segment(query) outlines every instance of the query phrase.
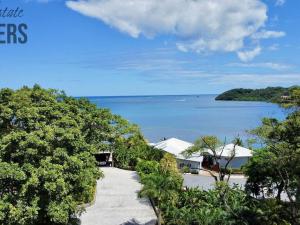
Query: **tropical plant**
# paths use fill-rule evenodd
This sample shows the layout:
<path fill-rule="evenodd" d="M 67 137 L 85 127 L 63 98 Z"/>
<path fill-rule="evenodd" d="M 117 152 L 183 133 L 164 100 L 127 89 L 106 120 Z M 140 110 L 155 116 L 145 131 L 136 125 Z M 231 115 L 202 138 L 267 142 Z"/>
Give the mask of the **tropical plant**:
<path fill-rule="evenodd" d="M 162 209 L 163 205 L 167 203 L 171 205 L 176 203 L 178 196 L 178 194 L 182 187 L 183 180 L 178 170 L 175 158 L 170 154 L 165 154 L 160 163 L 152 161 L 148 162 L 144 161 L 139 162 L 136 168 L 139 173 L 141 177 L 141 183 L 143 184 L 143 188 L 140 192 L 140 196 L 148 197 L 152 199 L 157 207 L 158 216 L 158 220 L 159 224 L 163 224 Z"/>
<path fill-rule="evenodd" d="M 248 224 L 247 220 L 248 216 L 251 217 L 250 203 L 251 201 L 243 191 L 237 187 L 231 188 L 224 182 L 219 182 L 214 189 L 206 191 L 198 188 L 191 188 L 179 193 L 178 202 L 174 205 L 164 204 L 164 218 L 167 225 L 175 225 L 179 224 L 184 225 L 190 225 L 233 224 Z"/>
<path fill-rule="evenodd" d="M 299 104 L 300 100 L 299 89 L 295 87 L 292 91 L 292 100 L 284 106 L 292 107 L 293 111 L 289 114 L 285 120 L 281 121 L 271 118 L 264 118 L 261 126 L 251 132 L 257 137 L 257 138 L 263 147 L 261 150 L 255 151 L 254 155 L 244 169 L 245 173 L 249 177 L 246 185 L 246 189 L 249 193 L 258 198 L 265 197 L 276 197 L 278 206 L 280 206 L 286 210 L 286 216 L 288 221 L 293 221 L 294 224 L 300 224 L 300 140 L 300 117 Z"/>

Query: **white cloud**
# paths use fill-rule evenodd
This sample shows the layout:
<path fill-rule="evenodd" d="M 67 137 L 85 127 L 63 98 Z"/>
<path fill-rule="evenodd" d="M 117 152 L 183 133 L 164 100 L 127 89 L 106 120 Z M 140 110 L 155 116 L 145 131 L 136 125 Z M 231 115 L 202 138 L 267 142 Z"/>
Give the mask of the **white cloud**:
<path fill-rule="evenodd" d="M 250 61 L 254 58 L 261 53 L 261 49 L 259 46 L 253 49 L 254 50 L 246 51 L 238 51 L 237 54 L 240 60 L 244 62 L 246 62 Z"/>
<path fill-rule="evenodd" d="M 184 51 L 204 52 L 211 51 L 235 52 L 239 51 L 239 55 L 243 58 L 248 60 L 261 52 L 259 46 L 253 52 L 240 52 L 244 47 L 244 41 L 260 30 L 264 26 L 267 19 L 267 6 L 260 0 L 194 0 L 94 0 L 69 0 L 66 4 L 70 8 L 84 15 L 96 18 L 126 34 L 136 38 L 142 35 L 151 38 L 160 35 L 175 35 L 178 41 L 177 46 L 179 50 Z"/>
<path fill-rule="evenodd" d="M 270 46 L 269 45 L 268 50 L 273 51 L 275 51 L 279 49 L 279 45 L 278 44 L 274 44 Z"/>
<path fill-rule="evenodd" d="M 265 39 L 274 38 L 278 38 L 282 37 L 286 35 L 285 32 L 279 31 L 275 31 L 263 30 L 253 34 L 252 37 L 254 39 Z"/>
<path fill-rule="evenodd" d="M 282 71 L 280 70 L 286 70 L 292 68 L 292 66 L 287 64 L 276 63 L 272 62 L 263 62 L 261 63 L 234 63 L 228 64 L 228 66 L 235 67 L 239 67 L 256 68 L 265 68 L 270 69 Z"/>
<path fill-rule="evenodd" d="M 285 4 L 286 0 L 276 0 L 275 6 L 276 5 L 277 6 L 281 6 Z"/>
<path fill-rule="evenodd" d="M 289 86 L 293 85 L 298 84 L 300 83 L 300 74 L 295 73 L 293 74 L 224 74 L 211 80 L 210 83 L 213 84 L 218 84 L 216 85 L 224 84 L 239 87 L 255 87 L 262 86 L 260 87 L 269 86 L 278 86 L 276 85 L 285 86 Z"/>

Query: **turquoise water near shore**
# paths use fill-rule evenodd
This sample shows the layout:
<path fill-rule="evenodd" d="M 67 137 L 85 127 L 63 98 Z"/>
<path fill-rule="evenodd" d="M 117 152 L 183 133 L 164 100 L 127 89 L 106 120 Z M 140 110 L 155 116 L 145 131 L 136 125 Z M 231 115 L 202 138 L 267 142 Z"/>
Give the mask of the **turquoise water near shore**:
<path fill-rule="evenodd" d="M 139 125 L 143 133 L 148 140 L 155 143 L 163 138 L 175 137 L 192 142 L 198 137 L 202 135 L 215 135 L 223 141 L 225 137 L 229 141 L 238 135 L 244 139 L 251 137 L 246 131 L 254 128 L 260 125 L 262 117 L 273 117 L 279 119 L 284 119 L 287 113 L 276 104 L 260 102 L 226 101 L 214 101 L 215 95 L 198 95 L 174 96 L 133 96 L 111 97 L 88 97 L 88 99 L 99 107 L 109 108 L 114 113 L 122 116 L 131 122 Z"/>

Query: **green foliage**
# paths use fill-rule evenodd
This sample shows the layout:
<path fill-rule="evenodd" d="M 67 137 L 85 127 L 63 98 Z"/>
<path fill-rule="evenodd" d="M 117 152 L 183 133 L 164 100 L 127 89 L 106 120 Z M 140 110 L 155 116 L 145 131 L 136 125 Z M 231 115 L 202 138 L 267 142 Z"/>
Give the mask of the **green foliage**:
<path fill-rule="evenodd" d="M 207 191 L 196 188 L 192 188 L 179 192 L 175 204 L 170 204 L 166 203 L 162 204 L 163 217 L 166 225 L 217 225 L 222 224 L 227 225 L 238 225 L 242 224 L 247 225 L 271 225 L 276 224 L 287 225 L 292 223 L 287 221 L 283 205 L 279 205 L 277 201 L 272 199 L 259 201 L 254 199 L 248 195 L 242 190 L 235 186 L 231 189 L 225 182 L 218 182 L 215 188 Z"/>
<path fill-rule="evenodd" d="M 290 93 L 290 98 L 283 102 L 282 105 L 283 107 L 288 108 L 295 108 L 299 110 L 300 104 L 300 87 L 296 86 L 296 87 L 291 88 L 290 92 L 291 94 Z"/>
<path fill-rule="evenodd" d="M 296 87 L 292 89 L 292 92 L 291 96 L 293 104 L 299 107 L 300 105 L 300 87 Z"/>
<path fill-rule="evenodd" d="M 198 156 L 207 154 L 207 150 L 210 149 L 217 157 L 217 151 L 216 153 L 217 148 L 221 146 L 221 142 L 219 141 L 217 137 L 213 136 L 204 136 L 199 138 L 195 141 L 194 145 L 187 149 L 187 150 L 183 152 L 183 155 L 188 158 L 189 157 L 194 156 Z"/>
<path fill-rule="evenodd" d="M 170 154 L 165 154 L 163 158 L 161 159 L 159 163 L 155 161 L 141 161 L 137 164 L 136 168 L 141 178 L 141 181 L 144 186 L 140 194 L 143 196 L 147 196 L 156 200 L 158 204 L 167 199 L 171 196 L 176 197 L 176 192 L 181 189 L 183 180 L 177 168 L 177 164 L 175 158 Z"/>
<path fill-rule="evenodd" d="M 290 208 L 287 203 L 285 203 L 281 202 L 276 199 L 270 198 L 271 199 L 266 199 L 256 200 L 252 199 L 251 215 L 250 215 L 248 220 L 249 220 L 248 224 L 254 225 L 258 224 L 269 225 L 277 224 L 278 225 L 285 225 L 298 224 L 294 219 L 290 217 Z"/>
<path fill-rule="evenodd" d="M 32 89 L 25 87 L 16 91 L 5 89 L 0 90 L 0 224 L 6 225 L 25 225 L 66 224 L 82 210 L 78 205 L 89 202 L 93 199 L 96 181 L 102 174 L 97 167 L 93 153 L 104 150 L 116 151 L 116 157 L 122 157 L 118 153 L 124 151 L 134 152 L 134 156 L 124 159 L 121 163 L 128 165 L 134 164 L 135 157 L 142 155 L 146 145 L 136 126 L 130 124 L 125 120 L 118 116 L 111 114 L 109 110 L 98 108 L 85 99 L 77 99 L 66 96 L 63 92 L 50 89 L 46 90 L 36 85 Z"/>
<path fill-rule="evenodd" d="M 276 169 L 277 166 L 276 157 L 273 153 L 265 149 L 261 149 L 254 152 L 254 156 L 250 159 L 247 165 L 245 166 L 244 171 L 248 178 L 246 186 L 246 189 L 256 196 L 263 196 L 267 197 L 271 196 L 275 197 L 280 198 L 281 194 L 283 190 L 283 184 L 280 177 Z"/>
<path fill-rule="evenodd" d="M 139 160 L 154 160 L 159 161 L 163 156 L 165 152 L 155 149 L 147 144 L 147 143 L 136 126 L 131 126 L 131 136 L 126 138 L 127 137 L 122 137 L 116 140 L 114 144 L 114 152 L 115 166 L 125 169 L 134 169 L 137 164 Z"/>
<path fill-rule="evenodd" d="M 170 172 L 176 174 L 180 173 L 179 172 L 177 167 L 177 163 L 176 160 L 172 154 L 168 153 L 166 153 L 162 159 L 160 161 L 160 166 L 162 171 L 166 172 Z"/>
<path fill-rule="evenodd" d="M 249 184 L 251 184 L 251 179 L 261 179 L 261 188 L 265 187 L 262 183 L 270 184 L 266 186 L 275 186 L 275 191 L 278 191 L 279 185 L 292 196 L 290 197 L 296 197 L 299 185 L 297 185 L 299 178 L 300 166 L 300 111 L 296 111 L 289 115 L 286 120 L 281 122 L 274 119 L 264 119 L 262 126 L 253 131 L 266 146 L 263 150 L 256 152 L 245 169 L 245 171 L 249 176 Z M 258 176 L 260 172 L 263 175 Z M 259 183 L 255 182 L 253 183 L 257 184 Z"/>
<path fill-rule="evenodd" d="M 249 213 L 248 203 L 248 199 L 244 192 L 237 188 L 230 188 L 224 183 L 218 183 L 215 189 L 206 191 L 196 188 L 187 189 L 187 190 L 179 193 L 179 198 L 175 205 L 164 204 L 164 217 L 167 225 L 173 225 L 178 224 L 187 225 L 196 225 L 201 224 L 205 225 L 216 224 L 246 224 L 246 220 L 243 215 Z"/>
<path fill-rule="evenodd" d="M 275 225 L 273 224 L 283 225 L 300 224 L 300 128 L 300 112 L 297 110 L 299 105 L 297 102 L 300 95 L 296 92 L 292 96 L 292 105 L 297 109 L 288 116 L 286 120 L 281 122 L 275 119 L 264 119 L 262 126 L 252 132 L 257 135 L 264 147 L 254 151 L 254 155 L 249 162 L 243 169 L 247 176 L 249 177 L 246 186 L 246 191 L 239 189 L 236 185 L 232 188 L 225 182 L 219 182 L 225 173 L 232 173 L 234 170 L 224 168 L 220 170 L 220 174 L 219 179 L 216 179 L 216 188 L 206 191 L 196 188 L 184 190 L 180 188 L 181 182 L 175 182 L 177 177 L 177 169 L 175 165 L 176 161 L 167 153 L 160 163 L 143 161 L 137 168 L 141 176 L 141 180 L 144 185 L 141 195 L 153 198 L 159 209 L 160 220 L 163 224 L 170 225 L 220 225 L 218 224 L 238 225 L 242 224 L 247 225 Z M 221 142 L 215 137 L 211 136 L 204 136 L 197 140 L 193 146 L 184 152 L 185 156 L 202 155 L 210 149 L 215 161 L 218 162 L 220 155 L 220 147 Z M 289 201 L 282 201 L 281 197 L 283 193 L 287 194 Z M 237 145 L 242 145 L 241 140 L 236 138 L 233 142 Z M 250 145 L 254 144 L 252 139 Z"/>
<path fill-rule="evenodd" d="M 138 171 L 139 175 L 143 177 L 145 175 L 147 175 L 155 173 L 159 173 L 159 169 L 160 167 L 159 162 L 155 161 L 152 161 L 140 160 L 137 165 L 136 167 L 136 171 Z"/>
<path fill-rule="evenodd" d="M 244 169 L 247 176 L 249 177 L 246 186 L 246 190 L 255 196 L 277 197 L 278 205 L 283 205 L 282 198 L 283 192 L 288 200 L 288 204 L 285 204 L 286 214 L 287 221 L 292 221 L 296 224 L 300 224 L 300 142 L 300 111 L 295 110 L 283 121 L 279 121 L 275 119 L 264 119 L 262 126 L 254 130 L 253 132 L 264 145 L 263 149 L 257 151 Z"/>
<path fill-rule="evenodd" d="M 228 167 L 230 163 L 233 159 L 235 155 L 235 146 L 238 145 L 242 145 L 242 142 L 240 138 L 236 138 L 233 142 L 234 143 L 234 147 L 232 151 L 232 155 L 231 157 L 227 159 L 227 163 L 221 168 L 220 164 L 219 163 L 222 157 L 223 147 L 222 149 L 221 142 L 217 137 L 213 136 L 202 136 L 195 141 L 194 145 L 183 152 L 183 155 L 187 158 L 193 156 L 201 156 L 210 155 L 211 158 L 213 162 L 213 165 L 210 165 L 210 169 L 206 171 L 209 172 L 211 176 L 215 179 L 216 182 L 220 181 L 224 181 L 225 179 L 226 174 L 229 174 L 233 171 L 228 168 Z M 213 167 L 217 167 L 218 168 L 217 175 L 211 171 Z M 222 145 L 225 146 L 225 143 Z"/>
<path fill-rule="evenodd" d="M 185 166 L 181 169 L 182 173 L 190 173 L 190 168 L 187 166 Z"/>
<path fill-rule="evenodd" d="M 237 89 L 233 89 L 225 92 L 219 95 L 214 99 L 219 100 L 224 100 L 243 101 L 258 101 L 275 102 L 279 103 L 283 100 L 280 96 L 289 96 L 291 93 L 291 91 L 298 87 L 294 87 L 286 88 L 280 87 L 268 87 L 264 89 L 245 89 L 241 88 Z"/>
<path fill-rule="evenodd" d="M 136 168 L 141 178 L 141 183 L 143 184 L 143 188 L 140 192 L 140 196 L 147 197 L 151 198 L 154 202 L 158 208 L 159 220 L 159 225 L 162 221 L 162 214 L 161 209 L 165 203 L 169 204 L 173 204 L 177 201 L 178 195 L 182 187 L 183 179 L 178 171 L 177 166 L 176 159 L 170 154 L 165 154 L 159 163 L 155 161 L 141 161 L 138 163 Z"/>

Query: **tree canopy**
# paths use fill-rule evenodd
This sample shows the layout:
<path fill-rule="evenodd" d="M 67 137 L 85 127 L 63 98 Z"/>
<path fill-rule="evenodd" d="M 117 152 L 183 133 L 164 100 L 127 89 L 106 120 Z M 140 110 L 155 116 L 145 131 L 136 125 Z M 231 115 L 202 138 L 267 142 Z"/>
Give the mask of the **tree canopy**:
<path fill-rule="evenodd" d="M 282 121 L 272 118 L 264 118 L 261 126 L 252 131 L 262 145 L 262 148 L 254 152 L 254 155 L 245 168 L 245 172 L 248 177 L 246 189 L 249 193 L 258 198 L 276 198 L 278 201 L 278 205 L 283 205 L 283 201 L 289 203 L 284 205 L 287 211 L 288 218 L 296 224 L 300 224 L 300 140 L 300 114 L 299 107 L 300 98 L 299 89 L 295 88 L 292 93 L 292 101 L 284 105 L 286 107 L 292 107 L 293 111 L 288 115 L 286 119 Z"/>
<path fill-rule="evenodd" d="M 292 112 L 285 121 L 279 121 L 275 119 L 264 119 L 262 126 L 253 131 L 264 144 L 262 149 L 255 152 L 253 157 L 245 168 L 245 173 L 249 176 L 246 187 L 249 192 L 259 197 L 275 197 L 279 200 L 283 199 L 282 195 L 285 194 L 285 201 L 289 202 L 290 215 L 296 222 L 300 223 L 300 152 L 300 111 Z"/>
<path fill-rule="evenodd" d="M 84 209 L 80 205 L 91 201 L 94 195 L 96 182 L 102 175 L 96 164 L 94 153 L 104 150 L 122 152 L 125 148 L 127 153 L 135 152 L 135 156 L 142 155 L 141 151 L 146 151 L 146 143 L 135 125 L 130 124 L 119 116 L 112 114 L 108 109 L 99 109 L 85 99 L 77 99 L 67 96 L 62 92 L 51 89 L 46 90 L 37 85 L 32 88 L 24 87 L 18 90 L 4 89 L 0 90 L 0 224 L 16 225 L 49 224 L 66 224 L 70 222 L 70 218 L 74 217 Z M 116 153 L 116 160 L 119 165 L 130 165 L 130 159 L 119 160 L 120 154 Z"/>
<path fill-rule="evenodd" d="M 285 102 L 290 102 L 292 99 L 292 93 L 295 89 L 299 89 L 299 87 L 298 86 L 294 86 L 289 88 L 279 87 L 269 87 L 261 89 L 250 89 L 238 88 L 229 90 L 219 95 L 214 99 L 218 100 L 222 100 L 239 101 L 259 101 L 274 102 L 278 103 Z"/>

